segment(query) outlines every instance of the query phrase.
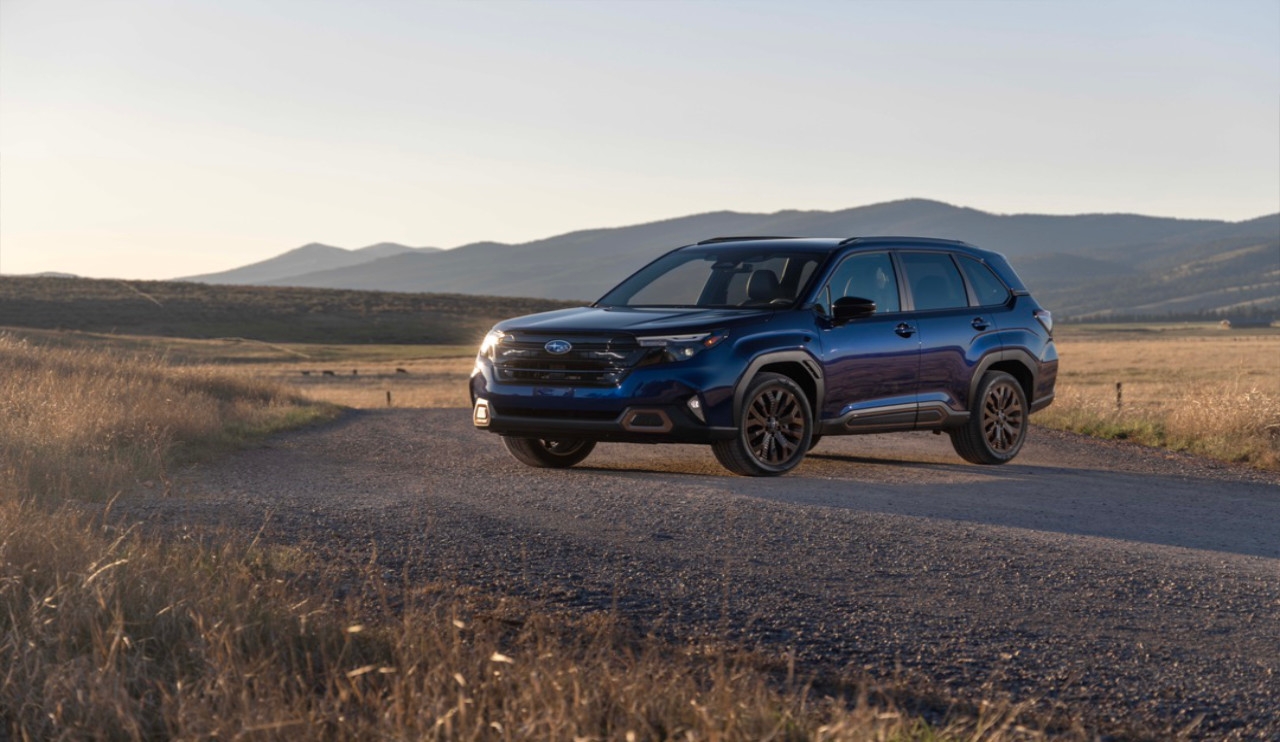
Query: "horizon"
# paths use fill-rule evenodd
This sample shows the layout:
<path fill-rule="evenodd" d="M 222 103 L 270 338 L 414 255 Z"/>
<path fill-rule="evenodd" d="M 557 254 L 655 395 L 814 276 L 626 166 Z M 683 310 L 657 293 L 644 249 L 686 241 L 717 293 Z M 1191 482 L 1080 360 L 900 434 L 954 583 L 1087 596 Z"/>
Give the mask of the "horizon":
<path fill-rule="evenodd" d="M 140 1 L 52 4 L 9 0 L 0 7 L 0 275 L 58 272 L 112 278 L 168 278 L 224 271 L 310 243 L 366 246 L 383 242 L 448 249 L 484 241 L 519 244 L 586 229 L 607 229 L 715 212 L 831 211 L 919 198 L 1000 215 L 1124 214 L 1193 220 L 1246 221 L 1280 212 L 1280 2 L 1001 2 L 647 4 L 614 2 L 278 4 Z"/>
<path fill-rule="evenodd" d="M 1280 215 L 1280 210 L 1273 212 L 1239 220 L 1224 220 L 1194 217 L 1175 217 L 1127 212 L 1094 212 L 1057 214 L 1038 212 L 998 212 L 928 199 L 907 197 L 833 210 L 788 208 L 759 212 L 729 209 L 693 213 L 628 224 L 586 226 L 553 235 L 542 235 L 517 242 L 501 242 L 481 239 L 449 247 L 430 245 L 413 245 L 385 240 L 350 247 L 320 240 L 311 240 L 253 262 L 261 262 L 286 253 L 312 246 L 335 248 L 353 252 L 384 245 L 391 245 L 408 248 L 447 251 L 483 244 L 499 244 L 515 247 L 579 232 L 622 229 L 718 213 L 773 215 L 783 213 L 834 213 L 847 210 L 911 202 L 926 202 L 943 205 L 961 210 L 972 210 L 998 217 L 1048 216 L 1053 217 L 1096 216 L 1133 216 L 1142 218 L 1169 219 L 1184 221 L 1213 221 L 1229 224 L 1243 223 Z M 242 267 L 242 264 L 233 266 L 228 270 Z"/>
<path fill-rule="evenodd" d="M 1280 215 L 1279 211 L 1239 220 L 1224 220 L 1190 217 L 1174 217 L 1128 212 L 1094 212 L 1063 214 L 1028 212 L 995 212 L 962 205 L 921 198 L 901 198 L 864 205 L 831 210 L 786 208 L 767 212 L 755 212 L 727 209 L 683 215 L 630 224 L 583 227 L 554 235 L 543 235 L 519 242 L 504 243 L 491 240 L 477 240 L 449 247 L 429 245 L 413 245 L 385 240 L 349 247 L 320 240 L 311 240 L 299 245 L 284 248 L 272 253 L 202 274 L 147 277 L 109 275 L 90 276 L 67 270 L 48 270 L 30 273 L 14 273 L 0 272 L 0 277 L 13 276 L 63 275 L 72 277 L 132 280 L 181 280 L 208 274 L 216 274 L 271 260 L 280 256 L 310 247 L 322 247 L 354 252 L 385 245 L 430 250 L 449 251 L 484 244 L 499 244 L 513 247 L 584 231 L 622 229 L 718 213 L 754 214 L 767 215 L 792 212 L 799 213 L 834 213 L 847 210 L 913 202 L 924 202 L 942 205 L 961 210 L 970 210 L 998 217 L 1065 217 L 1088 216 L 1128 216 L 1185 221 L 1211 221 L 1226 224 L 1237 224 Z"/>

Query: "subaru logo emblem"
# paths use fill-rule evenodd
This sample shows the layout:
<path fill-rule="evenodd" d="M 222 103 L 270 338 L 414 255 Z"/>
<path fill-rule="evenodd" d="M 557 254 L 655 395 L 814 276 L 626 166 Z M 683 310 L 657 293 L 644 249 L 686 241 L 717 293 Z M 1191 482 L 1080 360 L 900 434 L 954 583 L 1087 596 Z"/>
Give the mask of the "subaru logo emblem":
<path fill-rule="evenodd" d="M 555 355 L 563 355 L 569 352 L 572 348 L 572 344 L 564 340 L 553 340 L 548 342 L 544 345 L 544 349 L 549 353 Z"/>

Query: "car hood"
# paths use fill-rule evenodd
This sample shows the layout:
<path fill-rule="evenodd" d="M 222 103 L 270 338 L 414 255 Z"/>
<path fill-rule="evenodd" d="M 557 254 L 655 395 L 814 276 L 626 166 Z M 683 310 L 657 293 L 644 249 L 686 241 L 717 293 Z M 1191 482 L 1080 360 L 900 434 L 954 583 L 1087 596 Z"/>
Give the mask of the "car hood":
<path fill-rule="evenodd" d="M 661 334 L 677 334 L 683 332 L 693 332 L 738 324 L 744 320 L 758 321 L 773 310 L 737 309 L 591 307 L 581 307 L 524 316 L 504 321 L 497 325 L 496 329 L 509 332 L 520 331 L 555 334 L 612 333 L 620 332 L 637 335 Z"/>

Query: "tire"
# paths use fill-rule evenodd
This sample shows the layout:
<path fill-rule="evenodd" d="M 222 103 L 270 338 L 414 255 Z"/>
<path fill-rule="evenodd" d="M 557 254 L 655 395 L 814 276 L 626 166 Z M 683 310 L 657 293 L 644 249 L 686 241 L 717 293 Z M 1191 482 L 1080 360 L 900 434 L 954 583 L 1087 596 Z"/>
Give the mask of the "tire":
<path fill-rule="evenodd" d="M 1029 412 L 1025 392 L 1017 380 L 1007 372 L 989 372 L 982 377 L 971 405 L 970 418 L 962 428 L 951 431 L 950 436 L 955 451 L 968 462 L 985 465 L 997 465 L 1009 462 L 1018 454 L 1026 438 Z"/>
<path fill-rule="evenodd" d="M 810 444 L 809 442 L 808 451 L 813 451 L 822 439 L 822 434 L 815 433 L 811 435 Z"/>
<path fill-rule="evenodd" d="M 583 461 L 592 451 L 596 445 L 595 441 L 577 439 L 547 439 L 503 436 L 502 440 L 510 454 L 519 461 L 531 467 L 544 468 L 568 468 Z"/>
<path fill-rule="evenodd" d="M 733 438 L 713 443 L 713 452 L 720 463 L 731 472 L 746 476 L 774 476 L 783 474 L 797 466 L 808 451 L 813 433 L 813 419 L 810 404 L 803 390 L 787 376 L 774 373 L 760 373 L 750 382 L 743 397 L 737 433 Z"/>

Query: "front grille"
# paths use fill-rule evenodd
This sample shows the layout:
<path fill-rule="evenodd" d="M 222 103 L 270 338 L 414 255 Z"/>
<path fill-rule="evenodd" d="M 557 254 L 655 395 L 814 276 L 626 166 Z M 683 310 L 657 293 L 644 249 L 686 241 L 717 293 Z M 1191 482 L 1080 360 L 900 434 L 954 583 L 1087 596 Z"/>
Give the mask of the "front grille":
<path fill-rule="evenodd" d="M 611 386 L 620 384 L 630 370 L 656 349 L 639 346 L 633 336 L 539 336 L 516 333 L 505 338 L 496 346 L 494 353 L 495 372 L 499 381 L 550 385 Z M 573 347 L 567 353 L 553 354 L 546 349 L 546 344 L 554 340 L 567 341 Z"/>

